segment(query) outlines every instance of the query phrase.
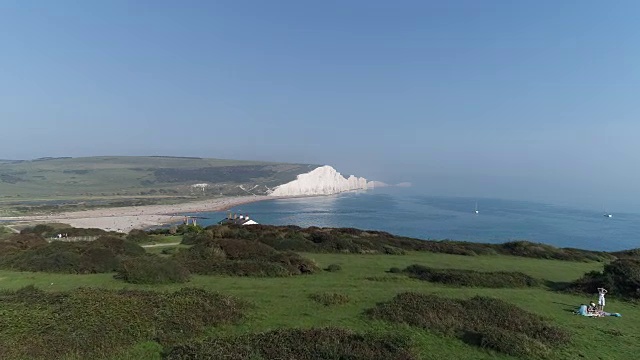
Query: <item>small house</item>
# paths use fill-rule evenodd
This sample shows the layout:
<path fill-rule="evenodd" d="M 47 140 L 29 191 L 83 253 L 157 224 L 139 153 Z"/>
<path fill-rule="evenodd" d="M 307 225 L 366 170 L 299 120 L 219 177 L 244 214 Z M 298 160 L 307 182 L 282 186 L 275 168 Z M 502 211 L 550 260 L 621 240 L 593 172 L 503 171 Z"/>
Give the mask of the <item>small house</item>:
<path fill-rule="evenodd" d="M 231 224 L 240 225 L 253 225 L 258 224 L 257 222 L 249 218 L 249 216 L 245 214 L 246 215 L 240 214 L 235 214 L 229 213 L 226 218 L 218 222 L 219 225 L 227 225 Z"/>

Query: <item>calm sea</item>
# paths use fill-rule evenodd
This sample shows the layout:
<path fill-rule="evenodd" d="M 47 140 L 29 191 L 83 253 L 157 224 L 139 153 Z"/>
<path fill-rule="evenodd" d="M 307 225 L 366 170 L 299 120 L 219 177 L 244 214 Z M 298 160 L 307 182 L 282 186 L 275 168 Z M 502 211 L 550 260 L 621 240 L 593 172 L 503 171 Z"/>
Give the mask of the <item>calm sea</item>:
<path fill-rule="evenodd" d="M 261 224 L 330 227 L 348 227 L 386 231 L 394 234 L 424 239 L 447 239 L 494 243 L 515 240 L 528 240 L 557 246 L 609 251 L 640 247 L 637 237 L 640 232 L 640 214 L 614 213 L 612 218 L 605 218 L 601 212 L 530 202 L 493 199 L 479 199 L 423 196 L 401 191 L 391 191 L 382 189 L 356 193 L 349 193 L 331 196 L 267 201 L 243 205 L 230 210 L 239 213 L 245 213 Z M 228 212 L 211 212 L 196 214 L 205 217 L 200 223 L 204 225 L 213 224 L 225 217 Z M 479 215 L 474 214 L 477 200 Z"/>

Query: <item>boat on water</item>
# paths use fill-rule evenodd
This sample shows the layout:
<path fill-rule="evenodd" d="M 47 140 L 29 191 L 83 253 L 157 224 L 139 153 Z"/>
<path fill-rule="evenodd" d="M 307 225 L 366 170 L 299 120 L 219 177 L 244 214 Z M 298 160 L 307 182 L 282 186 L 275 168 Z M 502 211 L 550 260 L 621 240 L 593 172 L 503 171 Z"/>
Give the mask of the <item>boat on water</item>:
<path fill-rule="evenodd" d="M 478 205 L 478 204 L 476 201 L 475 208 L 475 214 L 479 214 Z"/>

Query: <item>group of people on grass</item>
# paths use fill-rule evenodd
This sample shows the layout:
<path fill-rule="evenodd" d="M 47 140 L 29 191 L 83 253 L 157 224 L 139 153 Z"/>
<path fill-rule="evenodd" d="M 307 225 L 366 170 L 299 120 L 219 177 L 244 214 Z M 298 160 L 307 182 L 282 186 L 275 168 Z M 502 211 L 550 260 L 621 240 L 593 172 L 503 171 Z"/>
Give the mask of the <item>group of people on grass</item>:
<path fill-rule="evenodd" d="M 592 300 L 587 308 L 587 313 L 592 314 L 596 316 L 600 315 L 601 316 L 605 315 L 604 314 L 605 299 L 605 295 L 608 291 L 604 288 L 598 288 L 598 302 L 597 306 Z"/>
<path fill-rule="evenodd" d="M 609 313 L 604 311 L 605 301 L 605 296 L 608 291 L 604 288 L 598 288 L 598 302 L 597 306 L 593 301 L 588 305 L 581 305 L 579 309 L 575 311 L 575 313 L 583 316 L 594 317 L 599 317 L 612 316 L 619 317 L 622 315 L 619 313 Z"/>

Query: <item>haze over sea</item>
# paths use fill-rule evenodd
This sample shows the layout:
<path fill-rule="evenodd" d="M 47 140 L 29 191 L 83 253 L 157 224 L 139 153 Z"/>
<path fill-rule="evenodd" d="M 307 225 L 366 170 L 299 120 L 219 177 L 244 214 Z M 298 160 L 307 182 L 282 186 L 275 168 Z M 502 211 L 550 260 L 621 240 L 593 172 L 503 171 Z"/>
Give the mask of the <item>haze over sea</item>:
<path fill-rule="evenodd" d="M 494 199 L 481 199 L 457 197 L 440 197 L 416 194 L 410 190 L 394 189 L 377 189 L 362 192 L 307 198 L 281 199 L 247 204 L 234 208 L 229 211 L 246 214 L 261 224 L 330 227 L 350 227 L 363 229 L 387 231 L 393 234 L 424 239 L 446 239 L 493 243 L 515 240 L 527 240 L 556 246 L 609 251 L 640 247 L 637 236 L 640 232 L 640 214 L 614 213 L 612 218 L 604 217 L 602 211 L 587 210 L 534 202 Z M 197 214 L 206 218 L 199 222 L 204 225 L 213 224 L 226 216 L 229 212 L 210 212 Z M 478 202 L 479 214 L 474 213 L 476 201 Z"/>

